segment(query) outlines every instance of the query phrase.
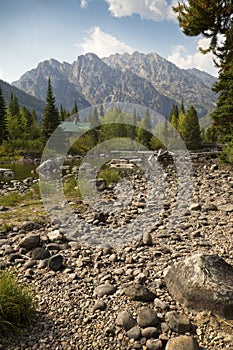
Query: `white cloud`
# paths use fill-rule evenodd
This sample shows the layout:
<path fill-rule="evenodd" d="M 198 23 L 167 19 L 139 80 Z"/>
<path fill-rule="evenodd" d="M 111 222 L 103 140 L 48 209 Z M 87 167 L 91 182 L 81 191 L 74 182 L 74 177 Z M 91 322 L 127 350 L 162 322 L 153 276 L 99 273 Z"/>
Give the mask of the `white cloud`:
<path fill-rule="evenodd" d="M 197 69 L 205 71 L 211 74 L 216 76 L 217 74 L 217 69 L 214 65 L 213 60 L 213 55 L 210 53 L 204 55 L 199 51 L 199 47 L 203 48 L 204 49 L 208 48 L 209 44 L 209 39 L 205 38 L 203 38 L 198 41 L 197 50 L 194 54 L 190 54 L 184 46 L 180 45 L 175 46 L 172 51 L 171 55 L 169 55 L 167 59 L 175 64 L 179 67 L 184 69 L 193 68 L 197 68 Z"/>
<path fill-rule="evenodd" d="M 101 58 L 101 57 L 105 57 L 116 53 L 133 53 L 135 50 L 124 43 L 120 41 L 116 38 L 102 31 L 101 31 L 100 27 L 96 26 L 90 31 L 89 36 L 84 38 L 83 42 L 81 44 L 77 44 L 75 45 L 82 48 L 82 53 L 85 54 L 89 52 L 95 53 L 95 54 Z"/>
<path fill-rule="evenodd" d="M 177 0 L 172 0 L 171 5 L 165 0 L 105 0 L 108 4 L 110 13 L 115 17 L 119 17 L 130 16 L 134 14 L 139 14 L 141 18 L 151 19 L 155 21 L 170 20 L 176 20 L 176 15 L 173 11 L 171 7 L 177 4 Z"/>
<path fill-rule="evenodd" d="M 88 1 L 90 0 L 80 0 L 80 4 L 81 8 L 87 8 L 88 4 Z"/>
<path fill-rule="evenodd" d="M 0 79 L 3 79 L 3 72 L 0 68 Z"/>

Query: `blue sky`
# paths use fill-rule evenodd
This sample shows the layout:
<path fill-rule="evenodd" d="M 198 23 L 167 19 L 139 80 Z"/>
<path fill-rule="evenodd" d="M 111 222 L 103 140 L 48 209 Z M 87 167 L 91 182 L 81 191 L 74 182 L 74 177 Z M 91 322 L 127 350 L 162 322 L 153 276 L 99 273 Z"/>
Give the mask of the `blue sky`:
<path fill-rule="evenodd" d="M 182 68 L 197 68 L 216 75 L 217 71 L 213 66 L 211 54 L 203 56 L 199 53 L 198 46 L 207 47 L 206 39 L 199 37 L 186 37 L 179 27 L 175 15 L 171 9 L 171 3 L 176 5 L 176 0 L 0 0 L 0 45 L 1 49 L 0 60 L 0 78 L 10 83 L 19 79 L 22 74 L 38 65 L 38 63 L 47 59 L 54 58 L 61 62 L 65 61 L 71 63 L 76 60 L 77 56 L 89 52 L 94 52 L 100 57 L 105 57 L 117 52 L 121 53 L 137 51 L 144 53 L 155 52 Z"/>

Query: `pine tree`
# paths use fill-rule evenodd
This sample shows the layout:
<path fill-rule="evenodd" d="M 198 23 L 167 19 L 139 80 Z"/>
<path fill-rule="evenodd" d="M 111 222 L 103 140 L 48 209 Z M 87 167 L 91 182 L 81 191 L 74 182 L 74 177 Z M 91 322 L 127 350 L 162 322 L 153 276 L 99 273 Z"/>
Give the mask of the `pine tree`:
<path fill-rule="evenodd" d="M 11 92 L 10 101 L 7 108 L 7 116 L 6 114 L 7 122 L 7 132 L 9 136 L 9 140 L 12 141 L 22 138 L 23 127 L 20 112 L 20 110 L 17 97 L 13 94 Z"/>
<path fill-rule="evenodd" d="M 214 89 L 219 95 L 217 106 L 216 110 L 211 115 L 213 119 L 215 129 L 219 135 L 222 141 L 227 141 L 233 138 L 233 61 L 227 70 L 221 72 L 219 77 L 219 81 L 215 84 Z"/>
<path fill-rule="evenodd" d="M 48 81 L 48 85 L 46 101 L 46 105 L 44 110 L 44 114 L 42 120 L 42 130 L 41 128 L 42 139 L 45 144 L 47 141 L 59 124 L 59 114 L 57 109 L 55 106 L 55 98 L 53 95 L 50 79 L 49 77 Z"/>
<path fill-rule="evenodd" d="M 71 112 L 71 115 L 76 114 L 78 111 L 78 107 L 77 106 L 76 99 L 74 105 L 74 106 Z"/>
<path fill-rule="evenodd" d="M 104 117 L 104 109 L 102 103 L 100 106 L 100 110 L 99 115 L 100 117 Z"/>
<path fill-rule="evenodd" d="M 1 87 L 0 88 L 0 143 L 1 145 L 3 141 L 7 139 L 7 128 L 6 111 L 5 103 Z"/>
<path fill-rule="evenodd" d="M 138 136 L 139 142 L 140 142 L 144 145 L 149 148 L 150 146 L 151 141 L 153 134 L 152 136 L 152 131 L 151 118 L 149 113 L 149 109 L 147 107 L 146 112 L 144 118 L 139 124 Z"/>
<path fill-rule="evenodd" d="M 170 122 L 172 121 L 172 117 L 173 117 L 177 120 L 178 120 L 179 114 L 178 106 L 175 104 L 174 103 L 172 109 L 168 118 L 169 123 Z"/>
<path fill-rule="evenodd" d="M 187 112 L 184 124 L 184 128 L 183 131 L 182 136 L 188 148 L 193 149 L 195 149 L 200 148 L 201 144 L 201 134 L 198 116 L 196 111 L 194 107 L 192 105 Z"/>

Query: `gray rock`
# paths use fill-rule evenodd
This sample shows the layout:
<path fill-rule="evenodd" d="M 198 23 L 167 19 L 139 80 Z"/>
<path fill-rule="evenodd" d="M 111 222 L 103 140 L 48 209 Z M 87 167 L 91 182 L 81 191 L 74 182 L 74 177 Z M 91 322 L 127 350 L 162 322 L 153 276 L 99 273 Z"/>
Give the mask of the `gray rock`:
<path fill-rule="evenodd" d="M 160 332 L 158 328 L 154 327 L 147 327 L 143 329 L 142 329 L 141 333 L 143 337 L 148 338 L 146 339 L 154 338 L 158 338 L 158 337 L 160 334 Z"/>
<path fill-rule="evenodd" d="M 197 211 L 201 210 L 201 205 L 198 203 L 192 203 L 189 208 L 189 210 L 199 210 Z"/>
<path fill-rule="evenodd" d="M 175 311 L 171 311 L 165 314 L 165 322 L 167 323 L 170 328 L 178 333 L 185 333 L 190 331 L 191 323 L 190 325 L 190 320 L 184 315 L 180 315 Z"/>
<path fill-rule="evenodd" d="M 41 228 L 41 225 L 39 223 L 28 221 L 30 222 L 26 222 L 22 225 L 21 229 L 25 231 L 28 231 L 37 230 Z"/>
<path fill-rule="evenodd" d="M 48 265 L 50 269 L 56 272 L 57 271 L 61 269 L 63 262 L 63 256 L 59 254 L 57 255 L 55 255 L 50 258 L 49 261 Z"/>
<path fill-rule="evenodd" d="M 19 246 L 28 250 L 30 250 L 39 246 L 40 244 L 40 235 L 38 234 L 31 234 L 26 236 L 19 242 Z"/>
<path fill-rule="evenodd" d="M 146 343 L 146 349 L 149 350 L 161 350 L 163 348 L 162 341 L 159 339 L 148 339 Z M 179 348 L 175 349 L 178 350 L 178 349 Z"/>
<path fill-rule="evenodd" d="M 44 248 L 40 247 L 36 247 L 38 248 L 33 249 L 32 254 L 32 260 L 43 260 L 50 257 L 50 255 L 49 251 Z"/>
<path fill-rule="evenodd" d="M 185 307 L 199 311 L 207 310 L 225 318 L 233 318 L 233 267 L 227 263 L 221 258 L 216 255 L 207 255 L 197 254 L 180 261 L 171 267 L 165 277 L 165 281 L 169 291 L 173 298 L 181 303 Z"/>
<path fill-rule="evenodd" d="M 60 230 L 53 230 L 55 231 L 48 232 L 47 235 L 50 241 L 53 242 L 61 241 L 63 239 L 63 235 L 58 231 Z"/>
<path fill-rule="evenodd" d="M 103 284 L 95 288 L 95 294 L 99 296 L 100 297 L 104 296 L 105 295 L 111 295 L 115 293 L 117 288 L 115 288 L 117 287 L 111 284 Z"/>
<path fill-rule="evenodd" d="M 143 239 L 143 244 L 147 246 L 151 246 L 153 245 L 152 236 L 150 232 L 146 232 L 143 234 L 142 241 Z"/>
<path fill-rule="evenodd" d="M 156 313 L 152 308 L 146 307 L 139 312 L 137 319 L 137 322 L 140 327 L 144 328 L 152 326 L 156 326 L 159 324 L 159 320 Z"/>
<path fill-rule="evenodd" d="M 146 287 L 138 283 L 134 283 L 125 289 L 125 293 L 131 300 L 138 301 L 149 302 L 154 300 L 155 298 L 155 294 Z"/>
<path fill-rule="evenodd" d="M 199 347 L 197 342 L 193 337 L 184 335 L 183 335 L 176 337 L 172 338 L 171 337 L 167 343 L 165 350 L 199 350 Z"/>
<path fill-rule="evenodd" d="M 120 312 L 117 317 L 116 322 L 117 325 L 122 327 L 127 331 L 136 326 L 136 321 L 133 317 L 131 313 L 129 311 L 125 310 L 125 311 Z"/>
<path fill-rule="evenodd" d="M 162 310 L 166 310 L 169 306 L 164 302 L 158 298 L 154 299 L 154 307 Z"/>
<path fill-rule="evenodd" d="M 93 311 L 99 310 L 104 311 L 106 308 L 106 304 L 105 302 L 101 300 L 97 300 L 94 305 L 93 307 Z"/>
<path fill-rule="evenodd" d="M 127 336 L 131 339 L 137 340 L 140 339 L 141 333 L 141 331 L 139 327 L 137 326 L 132 327 L 129 331 L 128 329 Z"/>

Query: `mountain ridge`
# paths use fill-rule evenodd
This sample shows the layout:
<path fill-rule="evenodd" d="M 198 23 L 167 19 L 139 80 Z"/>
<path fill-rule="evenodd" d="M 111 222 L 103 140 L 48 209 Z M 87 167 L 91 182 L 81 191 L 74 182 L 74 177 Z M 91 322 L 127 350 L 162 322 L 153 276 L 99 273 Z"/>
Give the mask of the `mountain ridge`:
<path fill-rule="evenodd" d="M 153 109 L 164 116 L 168 116 L 174 103 L 180 104 L 182 97 L 187 106 L 193 105 L 197 110 L 200 117 L 206 115 L 214 109 L 216 103 L 217 95 L 210 89 L 216 79 L 207 73 L 195 69 L 183 70 L 155 53 L 144 54 L 136 51 L 132 54 L 115 54 L 101 59 L 93 53 L 88 53 L 84 55 L 79 55 L 76 60 L 72 63 L 65 62 L 61 63 L 54 59 L 47 60 L 39 63 L 37 67 L 25 73 L 19 80 L 11 84 L 30 94 L 45 101 L 47 88 L 47 81 L 50 76 L 54 94 L 58 105 L 61 104 L 68 110 L 72 110 L 75 99 L 80 110 L 93 105 L 108 102 L 128 102 L 143 105 Z"/>

